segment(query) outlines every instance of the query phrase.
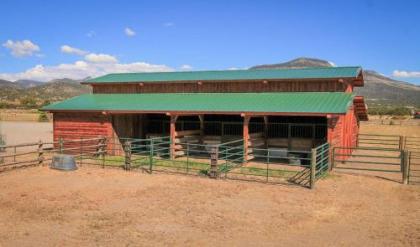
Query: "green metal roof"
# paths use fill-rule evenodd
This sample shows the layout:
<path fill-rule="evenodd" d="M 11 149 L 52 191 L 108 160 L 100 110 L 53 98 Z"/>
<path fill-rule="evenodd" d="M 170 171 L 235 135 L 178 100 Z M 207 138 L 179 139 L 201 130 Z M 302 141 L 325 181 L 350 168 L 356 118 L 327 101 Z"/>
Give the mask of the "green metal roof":
<path fill-rule="evenodd" d="M 338 78 L 356 78 L 361 71 L 361 67 L 321 67 L 315 68 L 290 69 L 273 69 L 251 70 L 231 70 L 209 71 L 168 72 L 157 72 L 135 73 L 122 73 L 110 74 L 88 80 L 84 83 L 126 83 L 143 82 L 147 83 L 156 82 L 174 82 L 197 81 L 226 81 L 243 80 L 296 79 L 315 79 Z"/>
<path fill-rule="evenodd" d="M 76 97 L 57 103 L 46 106 L 41 110 L 52 111 L 65 111 L 69 110 L 78 111 L 118 111 L 171 112 L 236 112 L 240 113 L 245 112 L 299 113 L 346 113 L 348 107 L 352 104 L 353 94 L 338 92 L 303 92 L 301 93 L 179 93 L 157 94 L 87 94 Z"/>

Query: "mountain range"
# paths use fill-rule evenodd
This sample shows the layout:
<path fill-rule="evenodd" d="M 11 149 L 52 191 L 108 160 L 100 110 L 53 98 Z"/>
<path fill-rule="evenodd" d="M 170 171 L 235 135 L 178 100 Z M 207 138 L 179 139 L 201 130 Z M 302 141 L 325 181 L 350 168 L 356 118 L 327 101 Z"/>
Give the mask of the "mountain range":
<path fill-rule="evenodd" d="M 385 106 L 409 106 L 420 107 L 420 86 L 412 84 L 407 82 L 395 80 L 385 76 L 373 70 L 365 69 L 363 72 L 365 83 L 363 87 L 356 87 L 354 92 L 358 95 L 361 95 L 365 97 L 366 101 L 369 106 L 376 106 L 380 105 Z M 316 67 L 332 67 L 334 64 L 325 60 L 310 58 L 299 58 L 283 63 L 259 65 L 249 68 L 252 69 L 278 69 L 293 68 Z"/>
<path fill-rule="evenodd" d="M 62 100 L 82 94 L 91 92 L 90 87 L 85 85 L 81 85 L 79 80 L 74 80 L 66 78 L 44 82 L 29 80 L 20 80 L 13 82 L 0 79 L 0 105 L 11 107 L 19 106 L 20 102 L 24 99 L 30 98 L 35 100 L 39 105 L 46 101 L 53 102 Z M 364 87 L 359 87 L 355 88 L 355 93 L 364 96 L 369 106 L 409 106 L 420 107 L 420 86 L 405 82 L 392 79 L 372 70 L 364 70 L 364 75 L 365 83 Z M 335 65 L 325 60 L 312 58 L 298 58 L 284 63 L 259 65 L 249 68 L 250 69 L 280 69 L 293 68 L 316 67 L 330 67 Z"/>
<path fill-rule="evenodd" d="M 33 99 L 36 104 L 40 105 L 44 102 L 52 102 L 59 101 L 82 94 L 91 92 L 90 86 L 81 85 L 79 80 L 74 80 L 64 78 L 66 79 L 60 79 L 47 82 L 42 82 L 27 80 L 20 80 L 13 82 L 0 79 L 0 104 L 6 107 L 15 107 L 20 105 L 22 100 L 27 99 Z"/>

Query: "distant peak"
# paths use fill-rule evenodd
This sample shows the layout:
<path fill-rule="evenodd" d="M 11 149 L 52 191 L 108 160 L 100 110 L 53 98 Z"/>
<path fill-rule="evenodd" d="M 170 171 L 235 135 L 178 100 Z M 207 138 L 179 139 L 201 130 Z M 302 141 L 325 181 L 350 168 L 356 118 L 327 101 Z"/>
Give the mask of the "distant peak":
<path fill-rule="evenodd" d="M 292 68 L 296 68 L 317 67 L 335 67 L 335 64 L 331 62 L 325 60 L 314 58 L 303 57 L 299 57 L 299 58 L 294 59 L 287 62 L 274 64 L 259 65 L 249 68 L 252 69 L 273 69 Z"/>

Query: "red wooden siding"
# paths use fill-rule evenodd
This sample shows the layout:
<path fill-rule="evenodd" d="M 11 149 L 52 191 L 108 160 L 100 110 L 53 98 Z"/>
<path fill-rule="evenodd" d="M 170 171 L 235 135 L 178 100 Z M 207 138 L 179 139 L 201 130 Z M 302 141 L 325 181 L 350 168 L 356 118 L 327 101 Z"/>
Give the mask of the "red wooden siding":
<path fill-rule="evenodd" d="M 339 82 L 336 80 L 307 80 L 305 81 L 270 81 L 264 84 L 262 81 L 240 82 L 202 82 L 201 84 L 197 83 L 159 83 L 129 84 L 107 85 L 103 84 L 97 85 L 92 85 L 93 93 L 176 93 L 213 92 L 224 92 L 222 93 L 235 92 L 333 92 L 338 91 L 343 92 L 346 90 L 348 82 Z"/>
<path fill-rule="evenodd" d="M 53 135 L 56 142 L 58 138 L 69 139 L 92 138 L 103 136 L 112 137 L 112 125 L 109 117 L 110 116 L 96 113 L 54 113 L 53 125 L 54 131 Z"/>
<path fill-rule="evenodd" d="M 354 106 L 351 106 L 346 114 L 347 115 L 341 115 L 335 118 L 328 118 L 328 141 L 332 147 L 336 146 L 337 147 L 357 147 L 357 137 L 359 130 L 359 124 L 355 113 Z M 352 150 L 348 149 L 348 150 L 342 149 L 344 150 L 340 150 L 340 153 L 349 154 Z M 339 159 L 346 159 L 344 156 Z"/>

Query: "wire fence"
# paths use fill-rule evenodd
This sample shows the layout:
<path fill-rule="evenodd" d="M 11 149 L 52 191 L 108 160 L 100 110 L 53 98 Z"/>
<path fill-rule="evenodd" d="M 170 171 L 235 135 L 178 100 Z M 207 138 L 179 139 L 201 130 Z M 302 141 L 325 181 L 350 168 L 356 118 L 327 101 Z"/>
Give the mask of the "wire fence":
<path fill-rule="evenodd" d="M 249 130 L 251 133 L 267 131 L 267 136 L 272 137 L 286 138 L 291 137 L 311 138 L 318 139 L 324 139 L 327 132 L 327 125 L 322 123 L 275 123 L 249 122 Z M 242 122 L 207 121 L 204 121 L 204 134 L 207 135 L 230 136 L 242 136 L 243 126 Z M 165 135 L 169 135 L 169 121 L 151 120 L 150 119 L 147 132 Z M 176 123 L 176 129 L 180 131 L 200 129 L 200 121 L 186 121 L 178 120 Z"/>

